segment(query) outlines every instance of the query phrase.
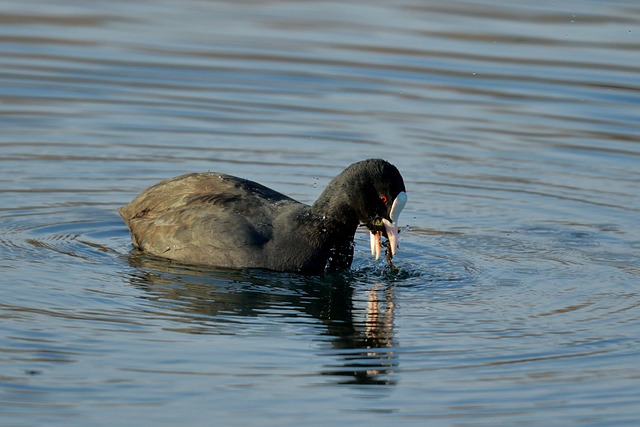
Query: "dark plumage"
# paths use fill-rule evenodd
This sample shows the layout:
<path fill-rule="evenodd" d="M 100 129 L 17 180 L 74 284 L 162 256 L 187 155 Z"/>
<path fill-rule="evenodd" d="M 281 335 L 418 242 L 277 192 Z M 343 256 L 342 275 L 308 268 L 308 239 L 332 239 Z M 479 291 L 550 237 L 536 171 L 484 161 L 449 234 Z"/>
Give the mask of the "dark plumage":
<path fill-rule="evenodd" d="M 353 259 L 354 235 L 358 224 L 365 224 L 372 232 L 372 252 L 379 256 L 381 235 L 388 236 L 394 253 L 397 239 L 397 218 L 406 200 L 405 185 L 397 168 L 383 160 L 371 159 L 352 164 L 334 179 L 311 207 L 255 182 L 219 173 L 197 173 L 184 175 L 163 181 L 145 190 L 130 203 L 119 210 L 131 233 L 133 245 L 141 251 L 186 263 L 229 268 L 261 268 L 282 271 L 292 271 L 316 274 L 350 268 Z"/>

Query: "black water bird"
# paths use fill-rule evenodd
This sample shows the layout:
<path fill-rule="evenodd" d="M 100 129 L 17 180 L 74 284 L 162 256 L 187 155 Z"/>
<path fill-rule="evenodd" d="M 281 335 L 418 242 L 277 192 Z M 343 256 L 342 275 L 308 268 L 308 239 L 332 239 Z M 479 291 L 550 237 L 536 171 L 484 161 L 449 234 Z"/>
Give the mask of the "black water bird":
<path fill-rule="evenodd" d="M 230 268 L 258 268 L 314 274 L 319 274 L 350 268 L 353 259 L 355 231 L 359 225 L 365 225 L 371 232 L 371 250 L 378 260 L 381 246 L 381 235 L 387 237 L 389 250 L 395 255 L 398 236 L 398 217 L 407 200 L 404 182 L 397 168 L 384 160 L 370 159 L 352 164 L 332 180 L 313 205 L 306 205 L 262 185 L 245 179 L 215 172 L 187 174 L 163 181 L 147 189 L 119 211 L 130 231 L 134 247 L 143 252 L 189 264 Z"/>

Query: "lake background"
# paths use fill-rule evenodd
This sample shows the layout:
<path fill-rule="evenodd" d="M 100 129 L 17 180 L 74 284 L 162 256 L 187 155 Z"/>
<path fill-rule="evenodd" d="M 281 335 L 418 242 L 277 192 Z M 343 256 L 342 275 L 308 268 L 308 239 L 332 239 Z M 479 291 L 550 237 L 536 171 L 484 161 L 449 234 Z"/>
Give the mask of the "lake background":
<path fill-rule="evenodd" d="M 424 425 L 478 426 L 525 425 L 636 426 L 640 421 L 640 5 L 635 1 L 397 1 L 182 1 L 111 2 L 6 0 L 0 6 L 0 424 L 8 426 L 217 425 L 225 426 Z M 401 169 L 410 199 L 401 217 L 400 251 L 394 260 L 402 272 L 393 275 L 369 256 L 367 232 L 359 231 L 353 270 L 335 277 L 311 277 L 255 271 L 205 271 L 133 255 L 128 233 L 116 210 L 152 183 L 183 173 L 212 170 L 250 178 L 309 204 L 346 165 L 370 157 L 384 157 Z"/>

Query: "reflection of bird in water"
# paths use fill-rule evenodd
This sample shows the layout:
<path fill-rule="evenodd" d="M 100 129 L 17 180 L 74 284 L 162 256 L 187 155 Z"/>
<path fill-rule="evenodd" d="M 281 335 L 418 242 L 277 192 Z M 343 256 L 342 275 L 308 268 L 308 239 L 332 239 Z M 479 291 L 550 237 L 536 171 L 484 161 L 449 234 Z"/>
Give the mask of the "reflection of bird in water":
<path fill-rule="evenodd" d="M 362 282 L 349 275 L 314 277 L 283 273 L 271 273 L 259 270 L 238 271 L 234 270 L 206 271 L 175 265 L 165 260 L 131 255 L 130 262 L 136 268 L 130 275 L 132 285 L 144 290 L 148 299 L 158 305 L 158 314 L 164 318 L 170 309 L 169 319 L 181 323 L 174 329 L 185 333 L 210 334 L 247 334 L 247 322 L 240 321 L 234 322 L 232 318 L 260 317 L 262 313 L 280 312 L 284 319 L 290 318 L 296 328 L 300 315 L 314 317 L 326 326 L 326 331 L 311 339 L 321 347 L 319 354 L 332 360 L 324 364 L 321 374 L 341 378 L 343 383 L 388 385 L 395 383 L 389 377 L 397 367 L 398 361 L 393 342 L 393 289 L 377 283 L 367 291 L 362 291 Z M 330 348 L 324 348 L 322 343 L 330 343 Z"/>
<path fill-rule="evenodd" d="M 341 345 L 337 346 L 335 341 L 330 353 L 343 358 L 343 363 L 337 366 L 332 366 L 325 374 L 344 376 L 353 376 L 351 380 L 343 381 L 344 383 L 353 384 L 394 385 L 395 381 L 390 376 L 398 365 L 398 358 L 394 348 L 394 299 L 393 288 L 377 283 L 366 292 L 366 300 L 362 309 L 354 309 L 350 325 L 351 332 L 342 331 L 342 335 L 350 338 L 341 340 Z M 358 311 L 362 311 L 362 319 L 358 319 Z M 339 347 L 339 351 L 334 350 Z"/>
<path fill-rule="evenodd" d="M 378 282 L 373 288 L 367 292 L 368 298 L 365 323 L 366 327 L 365 334 L 368 340 L 372 340 L 380 345 L 376 348 L 381 349 L 385 348 L 389 349 L 393 349 L 393 329 L 394 311 L 395 305 L 393 299 L 393 292 L 391 288 L 386 288 Z M 367 356 L 374 357 L 378 357 L 383 356 L 379 350 L 374 352 L 369 352 Z M 389 351 L 384 354 L 391 360 L 394 355 L 394 351 Z M 381 373 L 378 369 L 368 372 L 371 375 L 378 375 Z M 381 300 L 380 295 L 385 297 Z M 391 362 L 390 366 L 395 365 Z"/>

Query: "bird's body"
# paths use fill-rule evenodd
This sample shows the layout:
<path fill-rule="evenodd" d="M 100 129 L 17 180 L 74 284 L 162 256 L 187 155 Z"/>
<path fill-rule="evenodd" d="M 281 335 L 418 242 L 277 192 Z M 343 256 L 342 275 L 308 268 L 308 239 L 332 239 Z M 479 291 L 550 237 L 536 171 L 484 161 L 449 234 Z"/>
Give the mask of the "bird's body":
<path fill-rule="evenodd" d="M 349 268 L 353 260 L 354 235 L 358 225 L 383 216 L 379 192 L 384 192 L 391 200 L 404 190 L 404 184 L 396 168 L 382 160 L 370 160 L 354 164 L 333 180 L 314 205 L 306 205 L 255 182 L 219 173 L 197 173 L 184 175 L 163 181 L 145 190 L 130 203 L 119 210 L 131 232 L 133 245 L 143 252 L 185 263 L 232 268 L 261 268 L 280 271 L 294 271 L 315 274 Z M 369 186 L 367 175 L 377 176 L 390 171 L 394 182 Z M 361 200 L 363 195 L 372 198 L 376 207 L 367 207 Z"/>

